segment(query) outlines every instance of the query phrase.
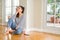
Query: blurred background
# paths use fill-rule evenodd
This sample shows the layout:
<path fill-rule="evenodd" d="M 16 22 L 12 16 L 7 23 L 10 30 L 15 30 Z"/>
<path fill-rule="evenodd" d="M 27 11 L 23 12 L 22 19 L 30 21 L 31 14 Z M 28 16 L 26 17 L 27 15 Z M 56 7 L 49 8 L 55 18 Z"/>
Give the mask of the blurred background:
<path fill-rule="evenodd" d="M 0 0 L 0 40 L 8 40 L 8 38 L 11 40 L 20 40 L 21 37 L 21 40 L 26 40 L 24 39 L 29 40 L 50 40 L 48 39 L 53 40 L 60 40 L 60 0 Z M 25 20 L 25 26 L 24 24 L 25 28 L 25 33 L 29 35 L 7 35 L 9 36 L 5 35 L 6 29 L 7 31 L 7 26 L 8 18 L 15 14 L 16 12 L 16 6 L 18 6 L 21 5 L 25 7 L 24 15 L 26 19 Z M 30 33 L 29 34 L 29 32 L 30 32 Z"/>
<path fill-rule="evenodd" d="M 16 6 L 17 6 L 21 5 L 25 7 L 25 12 L 24 13 L 26 18 L 26 22 L 25 27 L 26 31 L 34 31 L 45 32 L 57 34 L 60 34 L 60 0 L 0 0 L 0 25 L 7 25 L 8 17 L 13 16 L 11 15 L 15 14 Z"/>

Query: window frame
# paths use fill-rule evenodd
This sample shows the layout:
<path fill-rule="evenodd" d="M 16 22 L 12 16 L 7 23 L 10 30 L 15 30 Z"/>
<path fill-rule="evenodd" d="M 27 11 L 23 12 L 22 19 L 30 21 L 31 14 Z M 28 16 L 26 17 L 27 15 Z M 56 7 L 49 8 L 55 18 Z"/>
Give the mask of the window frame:
<path fill-rule="evenodd" d="M 48 22 L 47 22 L 47 10 L 46 10 L 46 24 L 47 24 L 47 27 L 60 27 L 60 24 L 57 24 L 55 23 L 56 20 L 55 20 L 55 17 L 56 17 L 56 5 L 58 2 L 56 2 L 56 0 L 54 0 L 54 5 L 55 5 L 55 13 L 54 14 L 55 16 L 54 16 L 54 23 L 53 24 L 51 23 L 51 25 L 47 24 Z M 48 4 L 48 0 L 47 0 L 47 4 Z M 48 6 L 46 5 L 46 6 Z M 53 25 L 51 26 L 51 25 Z M 59 25 L 59 26 L 58 26 Z"/>

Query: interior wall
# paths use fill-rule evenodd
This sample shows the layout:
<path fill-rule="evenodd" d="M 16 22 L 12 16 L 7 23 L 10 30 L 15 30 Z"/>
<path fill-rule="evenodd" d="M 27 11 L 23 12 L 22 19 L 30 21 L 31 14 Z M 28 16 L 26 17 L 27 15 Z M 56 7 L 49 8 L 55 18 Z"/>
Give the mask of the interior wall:
<path fill-rule="evenodd" d="M 2 0 L 0 0 L 0 25 L 2 22 Z"/>
<path fill-rule="evenodd" d="M 34 22 L 33 24 L 35 25 L 32 27 L 40 28 L 41 26 L 41 19 L 42 9 L 41 11 L 42 4 L 41 0 L 33 0 L 33 12 L 34 20 L 33 18 Z"/>
<path fill-rule="evenodd" d="M 5 5 L 5 0 L 2 0 L 2 24 L 0 25 L 7 25 L 7 23 L 5 21 L 5 14 L 6 16 L 5 11 L 5 7 L 4 3 Z"/>
<path fill-rule="evenodd" d="M 42 0 L 27 0 L 27 25 L 28 29 L 31 28 L 36 28 L 40 29 L 42 26 Z"/>

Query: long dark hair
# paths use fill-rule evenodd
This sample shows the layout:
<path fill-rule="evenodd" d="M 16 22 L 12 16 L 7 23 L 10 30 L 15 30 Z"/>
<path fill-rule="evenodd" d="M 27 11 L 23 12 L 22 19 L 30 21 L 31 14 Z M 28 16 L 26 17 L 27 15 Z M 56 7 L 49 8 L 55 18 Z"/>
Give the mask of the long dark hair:
<path fill-rule="evenodd" d="M 17 6 L 22 8 L 22 13 L 24 13 L 24 7 L 22 6 Z M 19 17 L 19 13 L 17 13 L 16 17 Z"/>

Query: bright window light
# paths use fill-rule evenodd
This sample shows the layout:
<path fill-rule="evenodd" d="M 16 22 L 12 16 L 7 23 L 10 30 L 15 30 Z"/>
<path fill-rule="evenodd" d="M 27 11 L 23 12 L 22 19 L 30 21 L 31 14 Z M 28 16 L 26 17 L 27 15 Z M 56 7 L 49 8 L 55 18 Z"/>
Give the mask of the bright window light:
<path fill-rule="evenodd" d="M 5 15 L 6 13 L 5 18 L 6 23 L 8 20 L 8 16 L 12 16 L 10 15 L 15 14 L 16 6 L 20 5 L 19 4 L 19 0 L 5 0 Z"/>

